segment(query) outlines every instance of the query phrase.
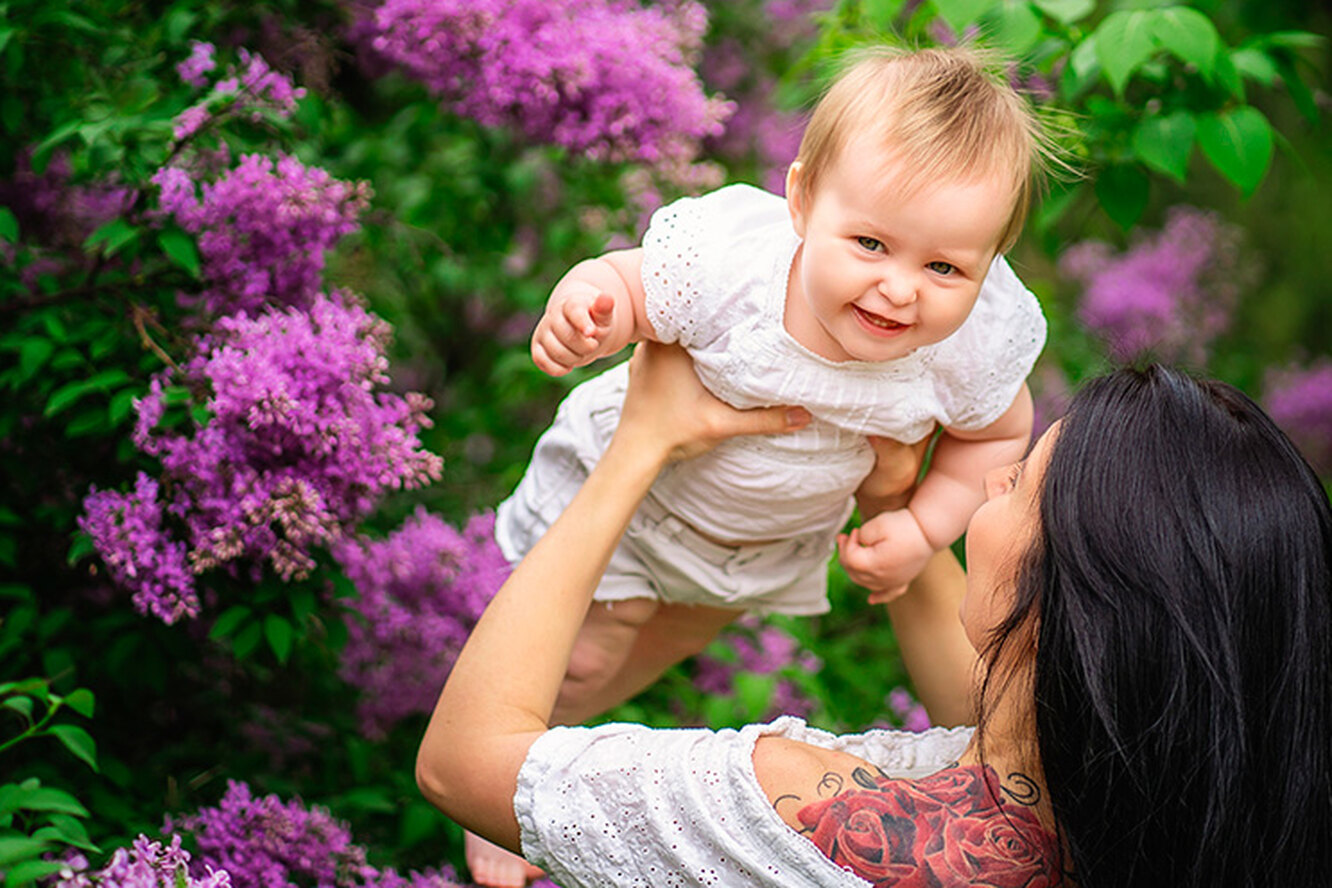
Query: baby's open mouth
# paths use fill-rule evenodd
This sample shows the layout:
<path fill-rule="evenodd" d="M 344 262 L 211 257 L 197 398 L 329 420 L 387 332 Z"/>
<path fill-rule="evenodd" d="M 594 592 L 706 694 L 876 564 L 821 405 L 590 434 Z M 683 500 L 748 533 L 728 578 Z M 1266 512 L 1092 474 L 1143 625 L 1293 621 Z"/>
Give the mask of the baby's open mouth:
<path fill-rule="evenodd" d="M 909 326 L 867 311 L 858 306 L 852 305 L 859 317 L 867 323 L 877 328 L 887 330 L 894 330 L 903 328 Z"/>

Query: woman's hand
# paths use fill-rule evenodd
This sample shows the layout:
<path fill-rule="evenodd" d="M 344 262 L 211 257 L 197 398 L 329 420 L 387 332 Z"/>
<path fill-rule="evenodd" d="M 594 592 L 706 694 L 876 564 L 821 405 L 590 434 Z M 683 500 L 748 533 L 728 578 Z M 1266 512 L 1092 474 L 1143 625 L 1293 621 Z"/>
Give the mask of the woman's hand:
<path fill-rule="evenodd" d="M 802 407 L 778 407 L 738 410 L 717 399 L 702 384 L 694 371 L 692 360 L 682 347 L 645 341 L 637 345 L 630 363 L 629 383 L 618 427 L 610 446 L 643 447 L 655 453 L 663 463 L 687 459 L 700 455 L 727 438 L 748 434 L 774 434 L 796 430 L 808 424 L 812 416 Z"/>

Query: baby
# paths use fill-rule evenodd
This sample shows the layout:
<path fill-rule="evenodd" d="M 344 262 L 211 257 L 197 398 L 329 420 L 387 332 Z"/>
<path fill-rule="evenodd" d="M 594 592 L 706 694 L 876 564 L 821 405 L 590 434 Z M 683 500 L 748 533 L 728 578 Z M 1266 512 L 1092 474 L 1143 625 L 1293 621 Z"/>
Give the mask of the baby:
<path fill-rule="evenodd" d="M 613 555 L 578 639 L 554 715 L 558 723 L 579 723 L 634 695 L 671 665 L 701 650 L 727 624 L 745 612 L 811 614 L 827 611 L 826 559 L 836 545 L 849 576 L 884 602 L 898 595 L 934 553 L 956 540 L 983 499 L 984 474 L 1021 458 L 1029 441 L 1033 410 L 1025 381 L 1045 341 L 1045 324 L 1038 303 L 1001 257 L 1020 232 L 1045 144 L 1033 111 L 976 51 L 962 48 L 906 53 L 880 49 L 864 54 L 840 76 L 815 109 L 786 182 L 786 199 L 741 184 L 674 203 L 655 212 L 640 248 L 613 252 L 577 264 L 557 285 L 531 339 L 536 366 L 558 376 L 644 338 L 684 346 L 709 391 L 735 406 L 802 405 L 814 416 L 806 429 L 781 436 L 732 439 L 698 459 L 671 465 L 659 476 Z M 562 403 L 515 492 L 497 509 L 496 540 L 510 561 L 518 562 L 572 498 L 614 432 L 627 379 L 624 363 L 578 386 Z M 883 512 L 839 539 L 858 492 L 872 488 L 879 436 L 910 444 L 926 439 L 942 426 L 929 469 L 905 508 Z M 477 880 L 485 852 L 469 836 L 469 863 Z"/>

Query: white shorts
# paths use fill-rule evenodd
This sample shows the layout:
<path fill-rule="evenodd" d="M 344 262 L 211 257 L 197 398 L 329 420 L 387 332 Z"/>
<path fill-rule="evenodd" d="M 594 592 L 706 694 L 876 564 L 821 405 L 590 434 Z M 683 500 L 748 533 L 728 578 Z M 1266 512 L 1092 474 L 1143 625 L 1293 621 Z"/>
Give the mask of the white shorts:
<path fill-rule="evenodd" d="M 593 599 L 604 602 L 641 598 L 754 612 L 805 615 L 827 613 L 827 571 L 837 529 L 756 545 L 726 546 L 712 541 L 672 514 L 649 493 L 636 512 L 613 555 Z M 554 423 L 538 441 L 526 473 L 514 493 L 497 508 L 495 538 L 506 558 L 516 564 L 571 502 L 613 431 L 614 415 L 581 414 L 566 401 Z"/>

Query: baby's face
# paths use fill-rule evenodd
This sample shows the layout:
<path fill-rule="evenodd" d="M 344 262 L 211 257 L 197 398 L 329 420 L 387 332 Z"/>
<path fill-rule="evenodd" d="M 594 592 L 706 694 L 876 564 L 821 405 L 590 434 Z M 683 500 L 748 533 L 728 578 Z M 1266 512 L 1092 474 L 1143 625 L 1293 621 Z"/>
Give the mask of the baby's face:
<path fill-rule="evenodd" d="M 972 309 L 1013 206 L 1012 180 L 999 176 L 963 181 L 923 182 L 907 193 L 898 184 L 901 167 L 865 136 L 850 141 L 822 176 L 815 194 L 801 197 L 798 167 L 788 177 L 787 191 L 793 224 L 803 240 L 789 284 L 785 327 L 802 345 L 830 360 L 880 362 L 903 357 L 918 348 L 941 341 L 959 328 Z"/>

